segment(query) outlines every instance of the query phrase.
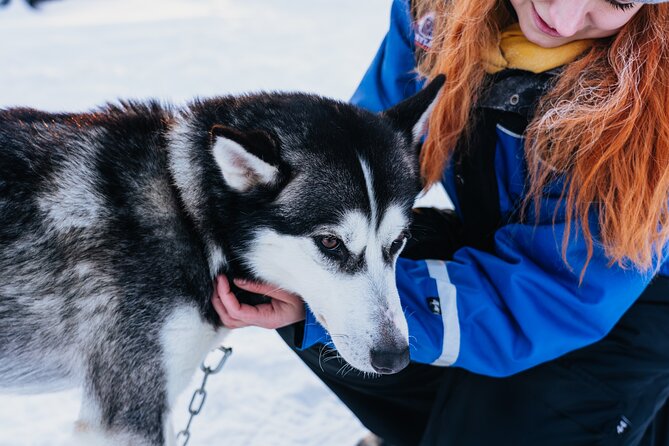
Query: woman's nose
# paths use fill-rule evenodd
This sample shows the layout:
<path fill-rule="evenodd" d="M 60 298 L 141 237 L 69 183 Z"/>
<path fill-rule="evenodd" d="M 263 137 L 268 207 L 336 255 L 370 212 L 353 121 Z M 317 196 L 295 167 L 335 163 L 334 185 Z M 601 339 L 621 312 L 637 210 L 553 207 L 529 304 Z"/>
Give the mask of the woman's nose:
<path fill-rule="evenodd" d="M 591 0 L 554 0 L 549 7 L 548 12 L 550 16 L 546 19 L 552 21 L 549 23 L 562 37 L 571 37 L 575 35 L 584 28 L 587 22 L 590 9 Z"/>

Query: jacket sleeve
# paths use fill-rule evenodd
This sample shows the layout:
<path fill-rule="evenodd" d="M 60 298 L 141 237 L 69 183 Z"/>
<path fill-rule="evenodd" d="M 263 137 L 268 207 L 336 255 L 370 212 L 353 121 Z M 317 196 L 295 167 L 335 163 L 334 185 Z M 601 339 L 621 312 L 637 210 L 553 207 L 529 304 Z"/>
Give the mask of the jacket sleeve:
<path fill-rule="evenodd" d="M 419 91 L 422 86 L 423 82 L 415 71 L 415 67 L 413 34 L 409 10 L 408 0 L 394 0 L 391 8 L 390 27 L 376 55 L 351 99 L 352 103 L 375 112 L 384 110 Z"/>
<path fill-rule="evenodd" d="M 495 234 L 494 251 L 490 253 L 466 247 L 456 251 L 452 261 L 425 260 L 419 261 L 400 259 L 397 266 L 398 285 L 407 316 L 413 344 L 412 359 L 436 365 L 451 365 L 489 376 L 509 376 L 597 341 L 604 337 L 649 284 L 653 274 L 610 264 L 601 246 L 595 241 L 594 253 L 581 283 L 580 274 L 586 258 L 586 245 L 579 230 L 573 226 L 567 251 L 568 268 L 563 259 L 561 246 L 565 223 L 559 219 L 554 223 L 552 210 L 559 209 L 558 216 L 564 216 L 564 210 L 556 197 L 546 197 L 542 203 L 544 220 L 535 225 L 533 216 L 528 216 L 528 224 L 513 223 L 501 228 Z M 596 234 L 596 221 L 592 221 L 593 233 Z"/>
<path fill-rule="evenodd" d="M 322 325 L 318 323 L 315 316 L 311 311 L 307 305 L 306 307 L 305 318 L 301 344 L 296 342 L 295 347 L 300 350 L 306 349 L 316 344 L 322 344 L 331 345 L 332 341 L 328 333 Z"/>

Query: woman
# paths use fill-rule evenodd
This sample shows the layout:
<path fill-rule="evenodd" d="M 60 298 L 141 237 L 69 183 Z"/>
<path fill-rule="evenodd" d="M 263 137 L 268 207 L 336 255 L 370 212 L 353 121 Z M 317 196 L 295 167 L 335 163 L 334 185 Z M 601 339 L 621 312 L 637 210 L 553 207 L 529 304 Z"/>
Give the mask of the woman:
<path fill-rule="evenodd" d="M 669 5 L 664 0 L 453 0 L 393 1 L 390 30 L 352 102 L 379 111 L 414 93 L 423 83 L 416 71 L 429 78 L 444 72 L 448 80 L 432 114 L 420 161 L 425 186 L 442 181 L 455 205 L 456 214 L 420 209 L 416 216 L 417 239 L 398 262 L 397 280 L 412 335 L 412 364 L 398 374 L 371 379 L 352 373 L 341 376 L 337 361 L 319 362 L 320 343 L 328 339 L 296 296 L 259 284 L 242 284 L 243 288 L 273 297 L 272 304 L 257 308 L 240 305 L 222 278 L 213 302 L 224 323 L 232 328 L 251 324 L 273 328 L 291 325 L 281 332 L 285 339 L 301 349 L 298 354 L 373 432 L 392 445 L 540 445 L 657 444 L 668 439 L 658 418 L 669 392 L 669 263 L 665 262 L 669 223 Z"/>

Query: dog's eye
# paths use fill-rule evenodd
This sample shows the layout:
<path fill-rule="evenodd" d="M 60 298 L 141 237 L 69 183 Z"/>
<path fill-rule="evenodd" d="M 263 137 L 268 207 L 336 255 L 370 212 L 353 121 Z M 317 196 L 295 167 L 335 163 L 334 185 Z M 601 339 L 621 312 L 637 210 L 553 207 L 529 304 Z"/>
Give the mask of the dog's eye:
<path fill-rule="evenodd" d="M 407 230 L 403 230 L 405 231 L 402 231 L 398 238 L 393 241 L 393 243 L 401 244 L 406 240 L 411 238 L 411 233 Z"/>
<path fill-rule="evenodd" d="M 337 250 L 341 245 L 341 240 L 333 236 L 323 236 L 319 237 L 319 242 L 323 248 L 327 249 L 328 250 Z"/>
<path fill-rule="evenodd" d="M 405 230 L 391 243 L 390 250 L 391 255 L 393 255 L 398 252 L 398 251 L 402 246 L 407 239 L 411 238 L 411 233 L 407 230 Z"/>
<path fill-rule="evenodd" d="M 344 262 L 348 259 L 349 254 L 343 241 L 340 239 L 332 235 L 322 235 L 314 237 L 314 241 L 316 245 L 325 256 L 333 260 Z"/>

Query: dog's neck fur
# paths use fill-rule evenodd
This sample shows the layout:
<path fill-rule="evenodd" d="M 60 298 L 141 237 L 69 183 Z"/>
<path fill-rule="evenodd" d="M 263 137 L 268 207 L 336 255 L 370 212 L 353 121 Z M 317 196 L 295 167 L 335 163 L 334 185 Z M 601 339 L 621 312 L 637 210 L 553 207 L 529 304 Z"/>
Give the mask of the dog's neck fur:
<path fill-rule="evenodd" d="M 168 151 L 170 173 L 187 213 L 194 223 L 198 232 L 202 238 L 203 243 L 208 259 L 210 274 L 212 278 L 227 269 L 228 264 L 222 243 L 218 241 L 210 229 L 213 222 L 206 221 L 207 217 L 199 210 L 206 208 L 207 196 L 203 186 L 204 169 L 193 155 L 195 144 L 191 139 L 194 129 L 192 118 L 188 113 L 182 113 L 177 116 L 168 132 Z"/>

